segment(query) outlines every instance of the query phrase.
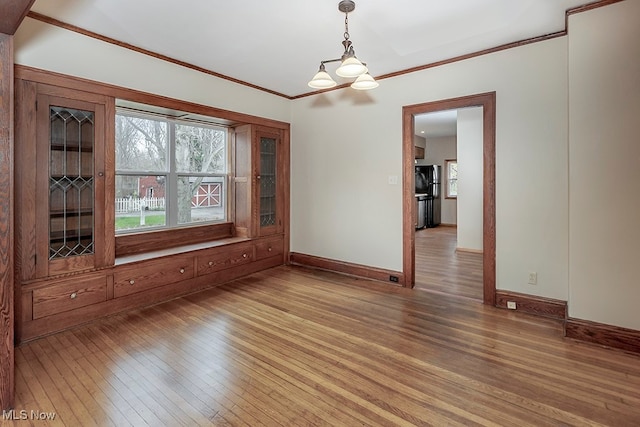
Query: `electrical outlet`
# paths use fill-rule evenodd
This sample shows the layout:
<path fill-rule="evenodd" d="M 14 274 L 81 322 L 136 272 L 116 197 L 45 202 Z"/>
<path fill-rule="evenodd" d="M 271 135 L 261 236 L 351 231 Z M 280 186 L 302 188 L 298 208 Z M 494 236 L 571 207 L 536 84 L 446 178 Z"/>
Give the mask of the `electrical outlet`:
<path fill-rule="evenodd" d="M 400 282 L 399 281 L 399 280 L 398 276 L 392 275 L 390 275 L 389 278 L 390 281 L 396 283 Z"/>
<path fill-rule="evenodd" d="M 507 301 L 507 308 L 512 310 L 516 310 L 516 302 L 514 301 Z"/>
<path fill-rule="evenodd" d="M 533 285 L 537 285 L 537 272 L 529 272 L 528 279 L 528 284 Z"/>
<path fill-rule="evenodd" d="M 391 185 L 397 185 L 398 183 L 398 176 L 396 175 L 389 175 L 388 178 L 388 184 Z"/>

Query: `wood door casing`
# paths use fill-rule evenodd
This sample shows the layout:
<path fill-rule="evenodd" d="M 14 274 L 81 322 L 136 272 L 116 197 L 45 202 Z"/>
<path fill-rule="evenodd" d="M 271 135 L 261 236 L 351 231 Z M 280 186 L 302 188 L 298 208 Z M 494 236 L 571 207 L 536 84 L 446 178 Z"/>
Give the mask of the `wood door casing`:
<path fill-rule="evenodd" d="M 483 106 L 483 303 L 495 306 L 496 296 L 496 258 L 495 176 L 496 92 L 489 92 L 480 94 L 407 106 L 403 107 L 403 271 L 405 279 L 404 287 L 412 287 L 415 281 L 415 240 L 414 217 L 414 141 L 414 115 L 438 111 L 476 106 Z"/>

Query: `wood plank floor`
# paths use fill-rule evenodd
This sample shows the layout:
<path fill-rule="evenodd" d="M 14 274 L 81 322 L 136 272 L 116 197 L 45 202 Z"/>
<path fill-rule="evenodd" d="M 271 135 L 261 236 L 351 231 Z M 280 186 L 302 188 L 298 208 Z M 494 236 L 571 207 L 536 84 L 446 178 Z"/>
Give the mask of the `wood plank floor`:
<path fill-rule="evenodd" d="M 483 300 L 483 275 L 482 254 L 466 252 L 456 252 L 457 238 L 457 228 L 440 226 L 439 227 L 416 230 L 415 237 L 415 288 L 418 289 L 465 297 L 479 300 Z"/>
<path fill-rule="evenodd" d="M 18 425 L 103 426 L 394 426 L 425 425 L 585 426 L 589 425 L 640 426 L 640 356 L 563 339 L 561 323 L 485 306 L 473 300 L 407 289 L 322 271 L 283 266 L 170 302 L 116 316 L 28 343 L 16 348 L 17 416 L 22 411 L 55 412 L 55 420 L 46 422 L 27 420 Z"/>

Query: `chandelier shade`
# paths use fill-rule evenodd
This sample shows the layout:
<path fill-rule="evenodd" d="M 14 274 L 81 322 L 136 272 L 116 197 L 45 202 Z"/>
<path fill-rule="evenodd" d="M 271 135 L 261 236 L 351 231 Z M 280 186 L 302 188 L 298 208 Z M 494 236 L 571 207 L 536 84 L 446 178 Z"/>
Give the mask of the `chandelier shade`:
<path fill-rule="evenodd" d="M 312 80 L 308 83 L 308 87 L 309 86 L 316 89 L 325 89 L 337 86 L 337 84 L 332 78 L 325 70 L 324 64 L 321 64 L 319 71 L 315 75 Z"/>
<path fill-rule="evenodd" d="M 358 90 L 366 90 L 373 89 L 379 86 L 379 83 L 373 79 L 373 77 L 368 73 L 363 73 L 351 84 L 351 88 Z"/>
<path fill-rule="evenodd" d="M 325 69 L 325 63 L 340 62 L 340 66 L 336 70 L 336 74 L 341 77 L 346 78 L 357 78 L 351 85 L 351 87 L 358 90 L 366 90 L 375 88 L 379 85 L 369 73 L 367 65 L 356 58 L 354 48 L 349 36 L 348 25 L 348 13 L 355 10 L 355 2 L 351 0 L 341 0 L 338 5 L 339 11 L 345 13 L 345 25 L 344 40 L 341 42 L 344 47 L 344 52 L 340 58 L 321 61 L 319 70 L 308 84 L 311 87 L 317 89 L 328 89 L 336 86 L 337 84 Z"/>
<path fill-rule="evenodd" d="M 345 58 L 338 69 L 336 69 L 336 74 L 342 77 L 349 78 L 354 78 L 360 76 L 368 71 L 367 67 L 360 62 L 355 56 Z"/>

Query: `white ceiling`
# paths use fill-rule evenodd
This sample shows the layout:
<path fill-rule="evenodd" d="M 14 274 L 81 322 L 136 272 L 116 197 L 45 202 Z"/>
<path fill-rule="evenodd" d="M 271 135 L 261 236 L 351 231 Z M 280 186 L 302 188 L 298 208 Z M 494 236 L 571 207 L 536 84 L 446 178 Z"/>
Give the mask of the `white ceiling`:
<path fill-rule="evenodd" d="M 339 57 L 343 50 L 344 15 L 337 8 L 338 0 L 257 0 L 251 1 L 207 0 L 36 0 L 32 10 L 72 25 L 289 96 L 294 96 L 310 92 L 307 83 L 317 71 L 320 61 Z M 356 0 L 356 10 L 349 14 L 349 31 L 357 56 L 368 64 L 371 74 L 375 77 L 517 41 L 565 30 L 565 10 L 590 2 L 584 0 Z M 335 66 L 331 63 L 326 69 L 334 76 Z"/>
<path fill-rule="evenodd" d="M 424 138 L 445 137 L 457 135 L 457 109 L 447 110 L 422 114 L 414 116 L 414 132 L 415 134 Z"/>

